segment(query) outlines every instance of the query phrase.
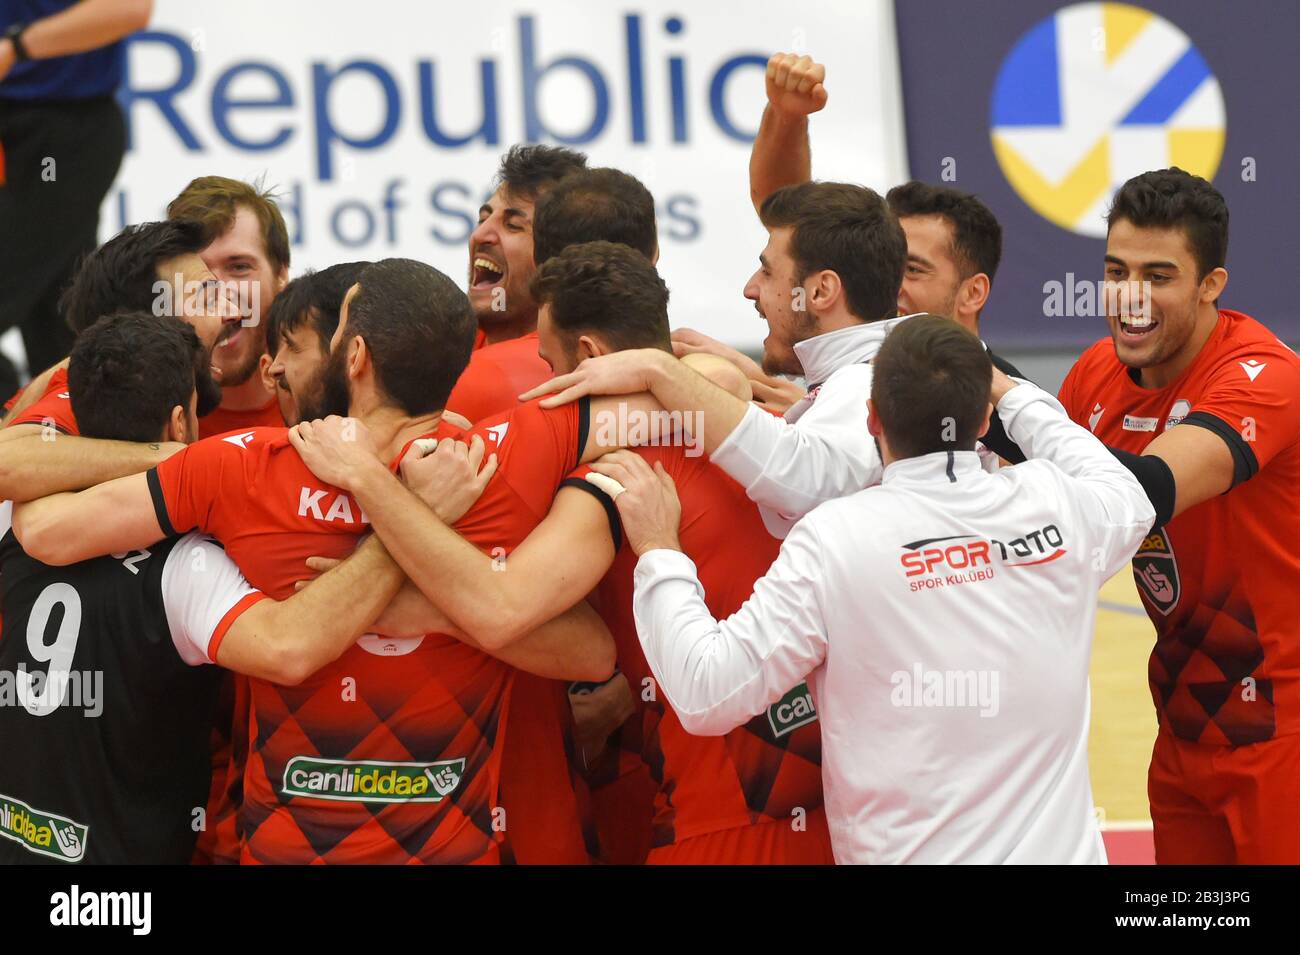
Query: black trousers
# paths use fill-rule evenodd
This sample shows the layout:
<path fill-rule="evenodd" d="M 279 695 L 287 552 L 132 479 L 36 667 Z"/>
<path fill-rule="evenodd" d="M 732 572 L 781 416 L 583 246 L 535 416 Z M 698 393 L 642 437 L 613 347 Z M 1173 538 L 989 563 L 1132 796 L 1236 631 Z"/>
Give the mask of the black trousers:
<path fill-rule="evenodd" d="M 115 178 L 125 151 L 125 124 L 120 110 L 113 97 L 73 101 L 25 101 L 0 99 L 0 145 L 4 153 L 4 183 L 0 187 L 0 334 L 15 325 L 21 330 L 32 376 L 68 355 L 73 335 L 57 308 L 58 297 L 70 281 L 82 256 L 96 248 L 100 206 Z"/>

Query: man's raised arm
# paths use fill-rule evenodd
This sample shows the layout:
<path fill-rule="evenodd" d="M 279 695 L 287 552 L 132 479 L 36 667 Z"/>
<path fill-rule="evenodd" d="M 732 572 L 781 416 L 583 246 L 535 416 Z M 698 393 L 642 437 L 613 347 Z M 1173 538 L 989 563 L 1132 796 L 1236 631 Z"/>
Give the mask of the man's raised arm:
<path fill-rule="evenodd" d="M 808 57 L 791 54 L 775 54 L 768 62 L 766 76 L 767 104 L 752 149 L 749 168 L 751 199 L 757 211 L 770 194 L 786 186 L 811 180 L 811 164 L 807 117 L 827 105 L 827 93 L 823 84 L 826 69 Z"/>

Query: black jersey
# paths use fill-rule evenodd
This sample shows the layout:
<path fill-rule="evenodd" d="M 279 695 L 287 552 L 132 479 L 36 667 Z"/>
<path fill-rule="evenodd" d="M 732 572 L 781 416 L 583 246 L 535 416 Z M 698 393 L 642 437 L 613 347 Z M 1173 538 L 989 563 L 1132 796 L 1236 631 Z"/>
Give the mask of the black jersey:
<path fill-rule="evenodd" d="M 149 548 L 63 567 L 49 567 L 26 555 L 8 528 L 0 542 L 0 779 L 0 864 L 45 862 L 132 863 L 187 863 L 203 818 L 211 777 L 209 741 L 220 671 L 204 665 L 208 642 L 219 639 L 236 616 L 258 598 L 215 543 L 195 535 L 169 539 Z"/>

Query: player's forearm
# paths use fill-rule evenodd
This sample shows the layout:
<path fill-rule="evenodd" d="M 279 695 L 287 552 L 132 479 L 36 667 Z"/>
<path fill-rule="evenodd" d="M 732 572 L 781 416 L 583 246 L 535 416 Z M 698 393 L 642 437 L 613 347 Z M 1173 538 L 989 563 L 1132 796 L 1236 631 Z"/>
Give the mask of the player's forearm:
<path fill-rule="evenodd" d="M 752 203 L 757 211 L 770 194 L 785 186 L 808 181 L 811 177 L 811 163 L 807 116 L 791 116 L 781 112 L 768 105 L 764 111 L 759 130 L 752 147 L 749 170 Z"/>
<path fill-rule="evenodd" d="M 407 637 L 430 633 L 444 634 L 516 668 L 549 679 L 596 681 L 607 679 L 615 666 L 615 649 L 612 637 L 599 616 L 583 601 L 514 640 L 499 645 L 490 641 L 486 644 L 455 625 L 450 618 L 408 579 L 372 626 L 375 632 L 395 637 Z"/>
<path fill-rule="evenodd" d="M 612 636 L 602 620 L 586 602 L 582 601 L 562 614 L 530 631 L 513 643 L 494 649 L 480 645 L 467 636 L 459 639 L 519 669 L 549 679 L 598 682 L 606 680 L 612 675 L 616 664 L 616 651 Z"/>
<path fill-rule="evenodd" d="M 179 447 L 165 443 L 139 443 L 88 438 L 63 434 L 34 424 L 23 424 L 6 430 L 6 439 L 0 445 L 0 498 L 18 502 L 29 501 L 66 491 L 76 491 L 132 474 L 144 472 L 165 460 Z"/>
<path fill-rule="evenodd" d="M 401 588 L 405 576 L 379 540 L 372 535 L 349 557 L 286 600 L 269 606 L 261 620 L 249 621 L 258 628 L 252 639 L 264 641 L 267 647 L 262 673 L 250 673 L 286 685 L 295 685 L 340 656 L 381 614 Z"/>
<path fill-rule="evenodd" d="M 682 412 L 683 425 L 703 447 L 705 453 L 711 455 L 740 422 L 750 406 L 749 402 L 728 392 L 681 361 L 666 356 L 663 360 L 657 360 L 649 376 L 649 389 L 654 398 L 669 412 Z"/>
<path fill-rule="evenodd" d="M 147 26 L 152 12 L 152 0 L 83 0 L 58 13 L 33 22 L 23 33 L 23 43 L 32 59 L 45 59 L 93 50 L 117 41 L 130 34 Z"/>
<path fill-rule="evenodd" d="M 508 626 L 512 627 L 522 605 L 522 595 L 503 580 L 492 559 L 448 527 L 422 501 L 386 469 L 379 466 L 354 483 L 352 491 L 370 519 L 371 526 L 412 583 L 447 615 L 458 628 L 493 646 L 500 644 Z"/>
<path fill-rule="evenodd" d="M 460 639 L 464 633 L 450 619 L 447 615 L 429 600 L 410 579 L 406 578 L 397 594 L 371 626 L 373 632 L 392 637 L 411 637 L 429 633 L 442 633 Z"/>
<path fill-rule="evenodd" d="M 51 566 L 63 566 L 103 555 L 149 547 L 165 536 L 159 524 L 145 474 L 135 474 L 76 493 L 61 493 L 25 503 L 15 503 L 12 514 L 13 532 L 28 555 Z"/>

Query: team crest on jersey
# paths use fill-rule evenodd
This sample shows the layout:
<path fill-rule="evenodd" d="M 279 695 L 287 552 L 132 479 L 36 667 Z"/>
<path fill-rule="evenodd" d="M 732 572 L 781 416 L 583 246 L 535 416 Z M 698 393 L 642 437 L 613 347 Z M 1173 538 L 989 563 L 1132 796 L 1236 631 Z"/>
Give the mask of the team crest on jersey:
<path fill-rule="evenodd" d="M 33 853 L 67 862 L 80 862 L 84 856 L 89 827 L 62 816 L 36 809 L 12 797 L 0 793 L 0 835 L 12 839 Z"/>
<path fill-rule="evenodd" d="M 774 737 L 778 739 L 801 727 L 816 721 L 817 714 L 810 690 L 806 683 L 799 684 L 768 708 L 767 717 Z"/>
<path fill-rule="evenodd" d="M 1177 563 L 1167 531 L 1160 527 L 1154 530 L 1144 539 L 1132 561 L 1133 570 L 1136 583 L 1148 600 L 1163 615 L 1167 616 L 1177 605 L 1180 594 L 1180 584 Z"/>

